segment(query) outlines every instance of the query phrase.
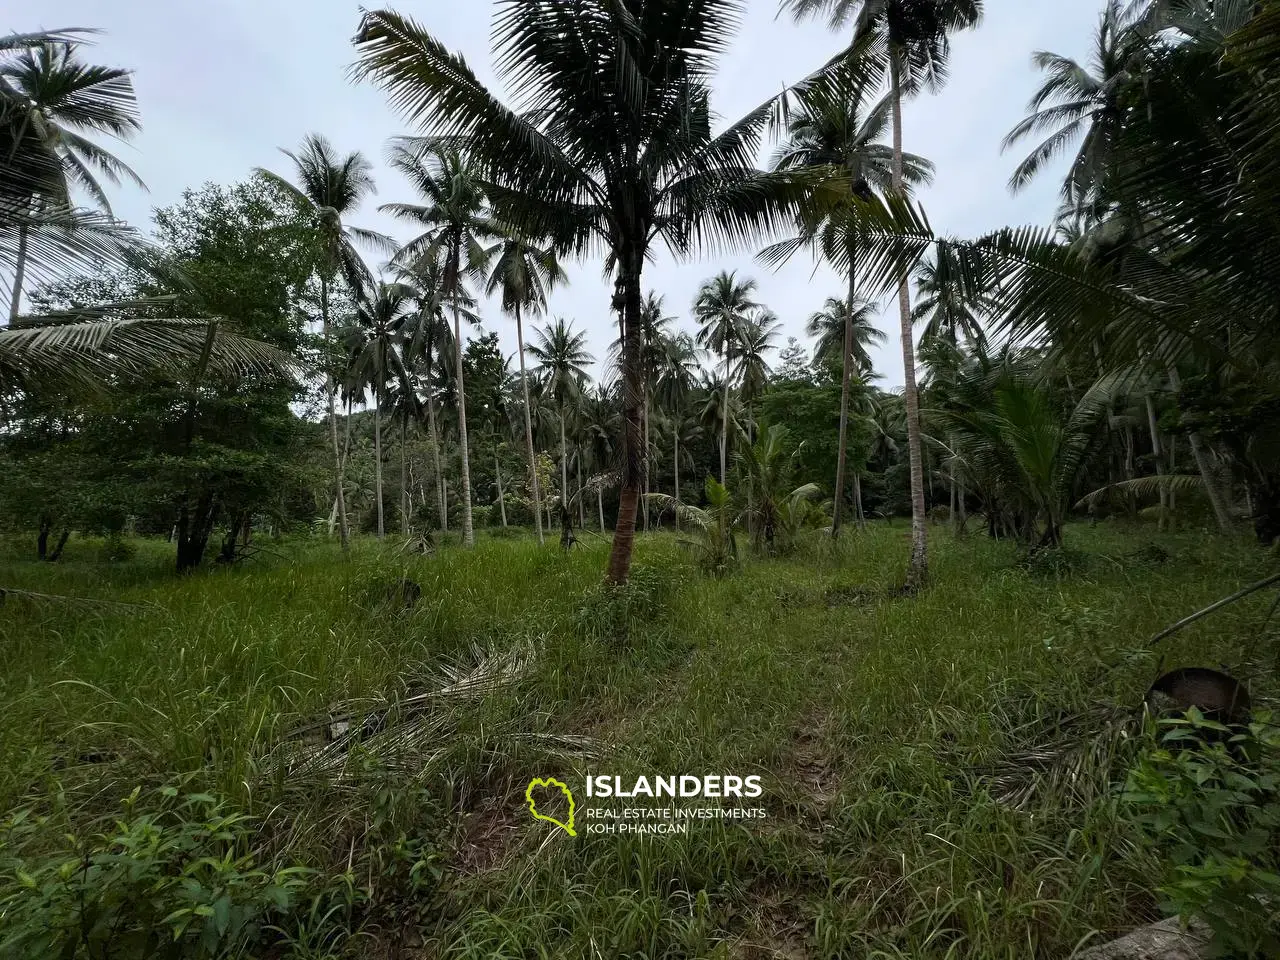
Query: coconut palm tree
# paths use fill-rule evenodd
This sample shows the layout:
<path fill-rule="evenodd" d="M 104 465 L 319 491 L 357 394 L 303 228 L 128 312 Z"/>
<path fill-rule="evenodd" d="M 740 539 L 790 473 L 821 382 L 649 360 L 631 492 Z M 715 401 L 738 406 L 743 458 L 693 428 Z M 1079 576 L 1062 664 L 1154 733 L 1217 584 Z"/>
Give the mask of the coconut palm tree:
<path fill-rule="evenodd" d="M 73 190 L 81 190 L 109 216 L 112 209 L 99 177 L 117 186 L 125 179 L 144 189 L 146 185 L 128 165 L 89 138 L 100 133 L 125 142 L 142 129 L 130 71 L 89 64 L 79 58 L 77 43 L 46 38 L 16 44 L 11 36 L 0 52 L 0 118 L 11 142 L 5 157 L 6 164 L 30 171 L 40 168 L 47 174 L 38 178 L 15 212 L 33 214 L 46 207 L 70 208 Z M 10 320 L 18 317 L 28 257 L 29 224 L 21 221 L 17 228 L 17 245 L 9 308 Z"/>
<path fill-rule="evenodd" d="M 771 371 L 766 355 L 776 350 L 780 321 L 772 310 L 760 307 L 748 314 L 739 326 L 737 343 L 734 349 L 736 363 L 735 370 L 742 400 L 748 411 L 747 421 L 748 443 L 754 443 L 754 422 L 751 413 L 751 403 L 765 392 Z"/>
<path fill-rule="evenodd" d="M 849 351 L 852 362 L 852 375 L 868 374 L 874 366 L 869 351 L 869 347 L 883 345 L 887 340 L 886 334 L 875 326 L 876 304 L 858 297 L 854 303 L 854 309 L 850 311 L 846 300 L 830 297 L 825 300 L 822 308 L 810 316 L 806 325 L 807 334 L 817 339 L 814 351 L 815 364 L 833 364 L 838 360 L 843 363 L 846 329 L 851 328 L 853 333 Z"/>
<path fill-rule="evenodd" d="M 529 352 L 538 362 L 537 372 L 541 375 L 544 394 L 554 399 L 558 413 L 560 441 L 561 479 L 561 504 L 566 510 L 571 499 L 568 486 L 568 456 L 566 438 L 566 416 L 570 404 L 577 399 L 589 377 L 586 366 L 595 360 L 585 349 L 586 334 L 573 331 L 572 323 L 566 323 L 562 318 L 558 318 L 544 329 L 534 329 L 534 343 L 528 347 Z"/>
<path fill-rule="evenodd" d="M 914 271 L 918 300 L 913 312 L 913 322 L 925 324 L 920 340 L 922 345 L 942 339 L 953 348 L 963 340 L 968 340 L 980 345 L 986 341 L 979 314 L 993 309 L 990 299 L 967 290 L 957 275 L 952 259 L 940 251 L 935 255 L 920 262 Z"/>
<path fill-rule="evenodd" d="M 1024 140 L 1044 134 L 1044 138 L 1015 170 L 1008 184 L 1014 192 L 1026 186 L 1045 166 L 1076 142 L 1080 144 L 1061 188 L 1063 202 L 1077 207 L 1096 196 L 1114 159 L 1114 147 L 1123 119 L 1122 93 L 1139 78 L 1140 67 L 1135 58 L 1146 47 L 1138 27 L 1145 13 L 1143 6 L 1118 0 L 1108 0 L 1100 17 L 1090 61 L 1086 65 L 1051 52 L 1037 51 L 1032 58 L 1034 64 L 1047 78 L 1028 103 L 1029 114 L 1012 129 L 1001 144 L 1004 151 Z"/>
<path fill-rule="evenodd" d="M 521 391 L 523 400 L 525 445 L 539 544 L 543 544 L 542 503 L 535 452 L 521 312 L 527 310 L 537 315 L 544 311 L 551 288 L 567 279 L 553 251 L 538 247 L 513 230 L 509 230 L 508 235 L 488 252 L 492 259 L 485 291 L 491 295 L 500 292 L 503 310 L 513 316 L 516 325 Z"/>
<path fill-rule="evenodd" d="M 643 433 L 645 468 L 644 495 L 648 494 L 651 475 L 651 461 L 652 451 L 651 426 L 653 394 L 665 357 L 665 344 L 676 318 L 665 313 L 664 298 L 651 291 L 647 296 L 641 310 L 641 345 Z M 647 500 L 642 500 L 644 513 L 644 527 L 647 533 L 649 527 L 649 505 Z M 619 341 L 616 345 L 620 357 L 623 344 Z"/>
<path fill-rule="evenodd" d="M 833 30 L 853 26 L 854 38 L 882 38 L 888 49 L 893 145 L 892 189 L 899 198 L 905 194 L 906 184 L 902 129 L 902 104 L 905 95 L 924 89 L 937 90 L 945 79 L 952 32 L 975 27 L 981 18 L 983 0 L 784 0 L 783 5 L 797 20 L 825 13 Z M 927 535 L 922 443 L 908 272 L 900 269 L 898 277 L 899 322 L 904 366 L 904 388 L 912 498 L 912 549 L 903 588 L 909 593 L 921 587 L 927 578 Z"/>
<path fill-rule="evenodd" d="M 350 531 L 346 508 L 343 477 L 344 463 L 338 437 L 331 309 L 331 285 L 340 274 L 354 297 L 359 298 L 374 282 L 356 247 L 358 242 L 377 250 L 388 250 L 392 245 L 390 239 L 379 233 L 347 225 L 344 221 L 375 189 L 369 161 L 357 150 L 341 157 L 323 135 L 309 134 L 297 152 L 281 150 L 294 164 L 295 183 L 268 170 L 257 168 L 256 172 L 281 188 L 295 203 L 310 222 L 318 244 L 317 272 L 320 284 L 321 327 L 326 352 L 325 369 L 330 442 L 334 459 L 334 483 L 342 549 L 348 552 Z"/>
<path fill-rule="evenodd" d="M 391 166 L 406 177 L 425 202 L 420 204 L 395 203 L 382 205 L 379 210 L 416 225 L 422 232 L 396 254 L 397 263 L 410 266 L 439 260 L 443 267 L 441 279 L 443 293 L 450 300 L 454 321 L 455 381 L 461 466 L 460 477 L 463 506 L 463 542 L 465 547 L 474 547 L 470 468 L 467 430 L 463 340 L 460 325 L 464 281 L 468 275 L 483 281 L 486 252 L 483 244 L 501 237 L 500 227 L 492 220 L 476 164 L 454 146 L 403 136 L 393 141 L 388 155 Z"/>
<path fill-rule="evenodd" d="M 450 52 L 415 21 L 387 10 L 365 13 L 357 35 L 358 72 L 386 90 L 397 109 L 446 138 L 465 141 L 504 217 L 533 237 L 553 237 L 558 247 L 578 257 L 603 249 L 614 280 L 614 302 L 623 335 L 624 433 L 619 515 L 607 573 L 610 582 L 625 583 L 629 574 L 640 491 L 643 486 L 641 329 L 643 269 L 659 241 L 677 255 L 712 246 L 746 246 L 791 224 L 801 210 L 843 190 L 841 185 L 817 187 L 821 178 L 805 173 L 757 171 L 754 161 L 773 114 L 775 97 L 713 136 L 709 81 L 745 6 L 745 0 L 704 0 L 692 8 L 685 0 L 500 0 L 493 35 L 499 74 L 520 91 L 516 110 L 487 91 L 463 58 Z"/>
<path fill-rule="evenodd" d="M 876 87 L 847 72 L 837 72 L 828 83 L 816 84 L 799 94 L 797 111 L 788 127 L 788 139 L 774 160 L 779 168 L 830 166 L 845 171 L 854 185 L 849 203 L 893 189 L 894 151 L 883 142 L 889 124 L 892 100 L 887 96 L 867 110 L 864 103 Z M 841 406 L 832 536 L 837 538 L 841 527 L 851 385 L 855 370 L 853 355 L 858 351 L 856 320 L 859 310 L 856 233 L 849 229 L 847 205 L 842 205 L 816 231 L 812 244 L 830 259 L 835 246 L 848 265 L 847 305 L 842 312 L 845 322 L 843 337 L 837 336 L 836 343 L 843 342 Z M 912 154 L 903 154 L 903 182 L 913 188 L 932 180 L 933 164 Z"/>
<path fill-rule="evenodd" d="M 374 440 L 377 534 L 380 539 L 385 535 L 383 499 L 381 420 L 383 405 L 391 381 L 406 381 L 408 374 L 401 349 L 404 343 L 406 319 L 414 312 L 414 289 L 406 285 L 382 282 L 358 302 L 353 325 L 343 333 L 351 356 L 350 379 L 361 388 L 371 387 L 374 395 Z"/>
<path fill-rule="evenodd" d="M 694 314 L 700 328 L 697 337 L 698 344 L 720 355 L 724 368 L 723 390 L 724 396 L 720 408 L 723 417 L 720 444 L 720 483 L 727 484 L 727 471 L 729 424 L 729 393 L 732 381 L 731 362 L 738 340 L 740 327 L 751 311 L 760 307 L 752 298 L 757 289 L 756 280 L 749 278 L 739 281 L 734 271 L 722 271 L 699 288 L 694 305 Z"/>
<path fill-rule="evenodd" d="M 663 339 L 659 370 L 656 383 L 659 405 L 670 417 L 673 445 L 674 497 L 679 502 L 680 496 L 681 439 L 688 436 L 691 422 L 688 413 L 689 403 L 695 389 L 700 368 L 700 351 L 690 334 L 681 332 Z M 678 512 L 676 518 L 677 530 L 679 525 Z"/>

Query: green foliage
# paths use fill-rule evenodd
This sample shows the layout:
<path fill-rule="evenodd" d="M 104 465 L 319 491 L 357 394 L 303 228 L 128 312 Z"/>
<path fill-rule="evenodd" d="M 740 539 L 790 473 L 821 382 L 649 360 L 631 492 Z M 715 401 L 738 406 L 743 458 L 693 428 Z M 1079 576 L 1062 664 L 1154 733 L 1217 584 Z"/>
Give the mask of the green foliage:
<path fill-rule="evenodd" d="M 669 603 L 675 587 L 673 573 L 645 564 L 636 564 L 632 570 L 632 575 L 626 584 L 599 583 L 587 592 L 574 618 L 577 633 L 585 640 L 600 641 L 626 646 L 644 635 L 668 613 Z"/>
<path fill-rule="evenodd" d="M 1245 728 L 1230 728 L 1204 718 L 1193 707 L 1186 717 L 1160 720 L 1157 734 L 1129 774 L 1122 798 L 1142 839 L 1160 853 L 1166 869 L 1159 887 L 1167 908 L 1185 918 L 1200 917 L 1210 925 L 1218 954 L 1236 957 L 1272 957 L 1280 953 L 1280 728 L 1262 713 Z"/>
<path fill-rule="evenodd" d="M 263 868 L 251 852 L 261 826 L 210 795 L 166 787 L 146 797 L 135 788 L 116 817 L 60 835 L 56 848 L 48 849 L 46 823 L 33 809 L 14 810 L 0 826 L 0 916 L 6 920 L 0 935 L 0 955 L 133 960 L 161 956 L 175 959 L 236 957 L 261 945 L 270 925 L 289 914 L 314 881 L 313 871 L 301 867 Z"/>

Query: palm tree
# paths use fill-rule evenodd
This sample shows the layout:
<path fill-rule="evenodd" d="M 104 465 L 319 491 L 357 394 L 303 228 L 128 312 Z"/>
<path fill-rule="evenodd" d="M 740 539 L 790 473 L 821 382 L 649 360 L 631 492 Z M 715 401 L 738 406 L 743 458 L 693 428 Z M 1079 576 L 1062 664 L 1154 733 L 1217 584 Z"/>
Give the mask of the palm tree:
<path fill-rule="evenodd" d="M 558 318 L 544 329 L 535 329 L 535 341 L 527 350 L 538 362 L 538 372 L 543 376 L 543 389 L 546 395 L 554 398 L 559 416 L 561 473 L 561 507 L 567 510 L 571 499 L 568 486 L 568 459 L 565 428 L 568 405 L 580 395 L 583 385 L 589 378 L 585 365 L 593 362 L 593 357 L 585 350 L 586 334 L 574 332 L 571 323 L 567 324 L 562 318 Z"/>
<path fill-rule="evenodd" d="M 522 311 L 528 309 L 536 315 L 545 310 L 549 293 L 555 285 L 566 281 L 566 276 L 552 251 L 535 246 L 516 232 L 512 231 L 488 253 L 494 257 L 485 291 L 491 295 L 500 291 L 503 310 L 513 316 L 516 324 L 521 390 L 523 400 L 525 445 L 539 544 L 544 544 L 541 492 L 537 473 L 522 323 Z"/>
<path fill-rule="evenodd" d="M 1028 184 L 1046 165 L 1079 139 L 1080 145 L 1062 185 L 1062 201 L 1077 207 L 1096 196 L 1104 178 L 1114 159 L 1114 147 L 1123 119 L 1122 93 L 1137 80 L 1135 53 L 1143 48 L 1136 28 L 1144 12 L 1140 5 L 1108 0 L 1100 18 L 1090 62 L 1086 66 L 1054 53 L 1039 50 L 1032 57 L 1034 65 L 1048 76 L 1029 102 L 1029 115 L 1017 124 L 1004 139 L 1001 147 L 1005 151 L 1024 139 L 1042 134 L 1046 136 L 1016 168 L 1008 184 L 1015 192 Z"/>
<path fill-rule="evenodd" d="M 482 279 L 486 251 L 482 244 L 500 236 L 500 230 L 491 218 L 479 176 L 479 168 L 454 146 L 405 137 L 394 140 L 389 153 L 389 164 L 403 174 L 426 201 L 422 204 L 395 203 L 382 205 L 379 210 L 414 224 L 424 231 L 397 254 L 396 261 L 407 266 L 438 260 L 443 264 L 442 291 L 450 300 L 453 312 L 456 369 L 455 376 L 461 468 L 460 476 L 463 505 L 463 542 L 465 547 L 474 547 L 470 468 L 467 429 L 463 339 L 459 325 L 464 278 L 470 274 Z"/>
<path fill-rule="evenodd" d="M 751 412 L 752 401 L 762 395 L 766 389 L 771 371 L 766 355 L 776 350 L 776 344 L 780 323 L 776 313 L 766 308 L 760 307 L 750 313 L 739 326 L 737 345 L 734 350 L 736 362 L 736 376 L 740 386 L 741 398 L 748 411 L 747 424 L 749 444 L 754 442 L 754 424 Z"/>
<path fill-rule="evenodd" d="M 720 445 L 720 483 L 727 484 L 729 393 L 732 380 L 730 365 L 738 339 L 740 326 L 750 312 L 760 306 L 751 299 L 757 288 L 756 280 L 749 278 L 739 282 L 734 271 L 723 271 L 700 286 L 694 305 L 695 318 L 701 326 L 696 340 L 700 345 L 720 355 L 724 365 L 723 400 L 720 407 L 723 418 Z"/>
<path fill-rule="evenodd" d="M 858 297 L 851 312 L 848 307 L 848 301 L 833 297 L 825 299 L 822 309 L 809 316 L 805 329 L 809 335 L 817 338 L 814 351 L 815 364 L 833 364 L 838 360 L 843 361 L 846 330 L 852 329 L 850 354 L 853 375 L 870 373 L 874 365 L 868 348 L 886 343 L 887 335 L 875 326 L 876 304 Z"/>
<path fill-rule="evenodd" d="M 957 275 L 951 258 L 940 251 L 934 257 L 923 260 L 917 265 L 915 273 L 918 301 L 913 312 L 913 322 L 926 324 L 920 339 L 922 345 L 942 339 L 952 347 L 958 346 L 962 339 L 982 344 L 985 338 L 979 314 L 992 308 L 989 298 L 968 292 Z"/>
<path fill-rule="evenodd" d="M 406 317 L 412 312 L 414 291 L 407 285 L 383 282 L 358 302 L 354 325 L 344 334 L 351 356 L 350 376 L 355 385 L 372 387 L 374 398 L 375 485 L 377 505 L 377 535 L 381 539 L 385 534 L 383 498 L 381 426 L 382 407 L 389 382 L 408 379 L 400 348 L 404 342 Z"/>
<path fill-rule="evenodd" d="M 339 157 L 327 139 L 318 134 L 309 134 L 298 152 L 280 151 L 293 162 L 297 184 L 260 167 L 256 172 L 285 191 L 309 220 L 319 245 L 317 271 L 319 276 L 322 335 L 325 347 L 326 392 L 331 446 L 334 459 L 334 483 L 343 552 L 348 551 L 350 535 L 343 481 L 344 461 L 338 439 L 330 294 L 332 281 L 340 274 L 355 298 L 359 299 L 372 284 L 372 277 L 356 249 L 357 242 L 382 250 L 389 248 L 392 242 L 382 234 L 346 225 L 344 221 L 375 189 L 369 161 L 358 150 Z"/>
<path fill-rule="evenodd" d="M 855 38 L 881 37 L 888 44 L 893 143 L 892 190 L 899 198 L 905 194 L 906 186 L 902 131 L 902 104 L 904 95 L 925 88 L 937 90 L 945 79 L 952 32 L 975 27 L 981 18 L 983 0 L 784 0 L 784 5 L 799 19 L 826 12 L 830 26 L 837 30 L 853 23 Z M 900 269 L 898 277 L 899 320 L 904 368 L 904 397 L 906 412 L 912 498 L 912 550 L 903 589 L 909 593 L 921 587 L 927 578 L 927 535 L 922 443 L 908 272 Z"/>
<path fill-rule="evenodd" d="M 644 465 L 640 427 L 642 270 L 658 241 L 680 256 L 710 245 L 743 247 L 792 223 L 801 210 L 818 201 L 815 175 L 757 171 L 754 160 L 773 113 L 774 97 L 713 137 L 709 80 L 744 7 L 746 0 L 711 0 L 692 9 L 684 0 L 502 0 L 493 34 L 499 74 L 519 90 L 519 108 L 512 110 L 484 87 L 463 58 L 450 52 L 415 21 L 389 11 L 366 12 L 357 35 L 358 72 L 386 89 L 397 109 L 452 141 L 464 140 L 505 217 L 530 236 L 554 238 L 558 248 L 580 257 L 603 247 L 614 279 L 614 302 L 623 334 L 624 435 L 619 516 L 606 576 L 616 584 L 628 580 Z M 822 196 L 839 192 L 823 187 Z"/>
<path fill-rule="evenodd" d="M 670 328 L 677 318 L 665 314 L 664 298 L 651 291 L 647 296 L 641 310 L 641 345 L 643 433 L 645 470 L 644 495 L 649 494 L 650 468 L 652 449 L 651 435 L 652 393 L 663 366 L 665 342 L 670 334 Z M 643 499 L 645 532 L 649 529 L 649 503 Z M 616 346 L 620 353 L 623 345 L 620 341 Z"/>
<path fill-rule="evenodd" d="M 892 101 L 887 96 L 864 113 L 864 101 L 874 88 L 852 76 L 838 72 L 831 83 L 813 85 L 799 96 L 799 110 L 788 126 L 788 139 L 774 160 L 779 168 L 830 166 L 845 171 L 854 185 L 850 202 L 876 194 L 884 194 L 893 188 L 894 156 L 892 148 L 882 143 L 889 124 Z M 855 369 L 853 358 L 859 350 L 857 322 L 863 300 L 857 295 L 857 239 L 846 220 L 847 209 L 837 209 L 827 223 L 819 226 L 813 240 L 816 247 L 829 255 L 839 248 L 839 258 L 848 261 L 848 288 L 845 308 L 841 311 L 845 324 L 835 338 L 837 355 L 843 341 L 841 406 L 832 536 L 837 538 L 841 527 L 851 385 Z M 911 186 L 926 184 L 932 180 L 933 164 L 913 154 L 903 154 L 904 182 Z"/>
<path fill-rule="evenodd" d="M 0 50 L 0 108 L 9 148 L 5 162 L 29 171 L 36 168 L 46 171 L 32 186 L 17 210 L 19 216 L 38 212 L 42 207 L 69 208 L 73 187 L 83 190 L 109 216 L 112 210 L 98 177 L 118 186 L 125 178 L 145 190 L 145 184 L 128 165 L 89 138 L 100 133 L 125 141 L 142 129 L 130 71 L 88 64 L 77 57 L 77 44 L 49 37 L 19 42 L 12 38 Z M 20 221 L 9 311 L 10 320 L 18 317 L 28 257 L 29 225 Z"/>
<path fill-rule="evenodd" d="M 680 500 L 681 439 L 690 425 L 687 408 L 697 382 L 697 375 L 700 368 L 700 351 L 690 334 L 680 332 L 661 341 L 662 351 L 657 381 L 659 404 L 670 417 L 673 443 L 674 495 L 676 501 Z M 677 530 L 680 516 L 676 513 Z"/>

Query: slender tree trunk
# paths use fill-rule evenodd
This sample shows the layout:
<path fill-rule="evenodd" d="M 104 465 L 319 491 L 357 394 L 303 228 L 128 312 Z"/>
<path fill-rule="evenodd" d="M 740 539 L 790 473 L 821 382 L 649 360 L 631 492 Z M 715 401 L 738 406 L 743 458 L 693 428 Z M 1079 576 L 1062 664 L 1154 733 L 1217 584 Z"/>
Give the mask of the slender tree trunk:
<path fill-rule="evenodd" d="M 908 277 L 905 271 L 899 278 L 898 294 L 902 350 L 904 365 L 904 390 L 912 504 L 912 546 L 904 587 L 909 593 L 918 590 L 927 580 L 927 536 L 922 449 L 918 390 L 916 381 L 914 343 L 910 312 Z M 902 96 L 900 69 L 900 51 L 891 50 L 891 74 L 893 105 L 893 187 L 898 194 L 903 192 Z"/>
<path fill-rule="evenodd" d="M 568 485 L 568 469 L 564 407 L 561 403 L 560 410 L 560 433 L 561 483 L 561 503 L 562 509 L 567 511 L 571 502 Z"/>
<path fill-rule="evenodd" d="M 679 506 L 680 497 L 679 438 L 679 423 L 677 419 L 674 431 L 674 493 L 677 506 L 674 512 L 674 519 L 675 529 L 678 533 L 680 529 Z"/>
<path fill-rule="evenodd" d="M 440 448 L 440 441 L 435 412 L 434 396 L 428 396 L 428 423 L 432 448 L 435 488 L 437 504 L 442 532 L 447 532 L 447 505 L 445 501 L 445 493 L 444 478 L 441 465 Z"/>
<path fill-rule="evenodd" d="M 597 486 L 597 499 L 599 527 L 602 534 L 605 528 L 605 523 L 603 507 L 602 484 Z"/>
<path fill-rule="evenodd" d="M 12 287 L 9 317 L 11 324 L 19 316 L 28 250 L 28 226 L 24 224 L 18 227 L 18 237 L 16 257 Z"/>
<path fill-rule="evenodd" d="M 495 466 L 495 472 L 502 528 L 508 527 L 505 505 L 504 494 L 500 465 L 495 444 L 494 460 Z"/>
<path fill-rule="evenodd" d="M 650 419 L 649 394 L 647 378 L 646 374 L 643 390 L 643 402 L 642 409 L 644 420 L 644 449 L 645 467 L 644 496 L 642 500 L 644 532 L 649 532 L 650 522 L 649 496 L 650 492 Z"/>
<path fill-rule="evenodd" d="M 350 551 L 350 535 L 344 488 L 345 458 L 340 448 L 336 417 L 336 384 L 331 367 L 331 328 L 328 277 L 321 275 L 322 338 L 325 346 L 326 390 L 331 443 L 334 459 L 335 498 L 342 549 L 345 554 Z"/>
<path fill-rule="evenodd" d="M 847 453 L 847 435 L 851 380 L 853 333 L 852 315 L 856 286 L 855 273 L 851 263 L 848 282 L 848 296 L 844 326 L 841 400 L 838 445 L 838 452 L 833 509 L 832 539 L 838 538 L 841 524 Z"/>
<path fill-rule="evenodd" d="M 384 536 L 383 487 L 382 454 L 380 416 L 381 387 L 375 386 L 375 416 L 374 420 L 375 430 L 375 481 L 377 517 L 377 536 L 381 540 Z"/>
<path fill-rule="evenodd" d="M 1231 532 L 1231 523 L 1229 511 L 1212 471 L 1208 452 L 1199 431 L 1190 431 L 1188 437 L 1196 463 L 1213 510 L 1220 531 L 1226 533 Z M 1180 377 L 1174 364 L 1169 362 L 1167 368 L 1171 386 L 1176 394 L 1180 389 Z"/>
<path fill-rule="evenodd" d="M 463 546 L 469 548 L 474 547 L 474 537 L 466 410 L 463 343 L 461 339 L 458 286 L 460 282 L 459 267 L 460 250 L 454 249 L 452 277 L 453 294 L 452 301 L 455 339 L 459 440 L 461 460 L 461 495 L 463 510 Z"/>
<path fill-rule="evenodd" d="M 576 447 L 577 489 L 577 495 L 579 510 L 579 528 L 585 530 L 585 505 L 584 488 L 582 474 L 582 452 L 580 447 Z"/>
<path fill-rule="evenodd" d="M 863 525 L 865 521 L 865 516 L 862 497 L 861 470 L 855 470 L 853 475 L 855 506 L 855 518 L 859 526 Z"/>
<path fill-rule="evenodd" d="M 642 250 L 621 250 L 618 281 L 615 285 L 614 306 L 621 314 L 624 333 L 622 356 L 624 429 L 621 484 L 618 517 L 607 572 L 607 580 L 615 585 L 628 582 L 633 550 L 639 495 L 644 483 L 645 459 L 641 454 L 641 351 L 640 335 Z"/>
<path fill-rule="evenodd" d="M 407 421 L 402 419 L 400 431 L 401 475 L 400 482 L 401 490 L 400 501 L 402 534 L 409 535 L 409 521 L 410 509 L 407 456 Z"/>
<path fill-rule="evenodd" d="M 730 385 L 730 361 L 727 343 L 724 351 L 725 369 L 725 380 L 723 392 L 722 431 L 720 450 L 721 484 L 727 486 L 727 457 Z"/>
<path fill-rule="evenodd" d="M 1154 402 L 1150 393 L 1146 392 L 1144 396 L 1153 455 L 1157 476 L 1161 479 L 1159 493 L 1160 512 L 1158 519 L 1158 530 L 1162 531 L 1166 529 L 1169 509 L 1168 498 L 1169 491 L 1163 480 L 1165 474 L 1160 435 Z"/>
<path fill-rule="evenodd" d="M 544 544 L 544 530 L 542 520 L 542 504 L 531 422 L 531 411 L 523 342 L 521 310 L 517 303 L 514 312 L 516 321 L 521 384 L 524 406 L 526 453 L 530 475 L 535 519 L 539 544 Z"/>

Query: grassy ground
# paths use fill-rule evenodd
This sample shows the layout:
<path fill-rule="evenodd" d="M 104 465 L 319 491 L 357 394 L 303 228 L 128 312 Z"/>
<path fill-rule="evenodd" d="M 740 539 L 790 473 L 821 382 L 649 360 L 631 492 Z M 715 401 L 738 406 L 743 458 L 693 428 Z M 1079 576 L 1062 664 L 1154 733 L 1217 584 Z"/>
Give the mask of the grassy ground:
<path fill-rule="evenodd" d="M 930 589 L 911 599 L 890 596 L 908 552 L 905 527 L 880 525 L 846 538 L 838 551 L 821 542 L 718 580 L 704 578 L 668 535 L 639 540 L 636 585 L 623 597 L 598 587 L 607 546 L 592 536 L 570 554 L 523 539 L 483 539 L 475 551 L 411 557 L 363 540 L 348 561 L 326 542 L 282 543 L 251 563 L 174 578 L 166 545 L 145 542 L 130 562 L 104 564 L 94 543 L 73 542 L 59 565 L 27 561 L 28 544 L 6 544 L 0 585 L 37 593 L 107 598 L 121 605 L 71 604 L 10 593 L 0 610 L 1 810 L 29 808 L 48 819 L 25 840 L 28 859 L 58 847 L 58 833 L 108 822 L 136 786 L 135 814 L 168 783 L 204 792 L 250 820 L 235 842 L 257 865 L 296 863 L 320 870 L 328 893 L 298 895 L 283 926 L 296 957 L 336 956 L 353 947 L 444 957 L 1063 957 L 1085 938 L 1154 918 L 1153 861 L 1131 843 L 1107 786 L 1118 762 L 1107 746 L 1164 662 L 1221 666 L 1251 679 L 1256 701 L 1276 694 L 1273 638 L 1261 630 L 1272 597 L 1259 595 L 1200 622 L 1150 652 L 1143 644 L 1156 630 L 1267 573 L 1275 562 L 1249 544 L 1196 534 L 1072 526 L 1065 560 L 1026 570 L 1008 545 L 934 530 Z M 685 836 L 567 835 L 529 817 L 523 792 L 530 777 L 555 775 L 579 785 L 587 773 L 761 775 L 765 821 L 696 823 Z M 351 716 L 374 716 L 356 749 L 320 748 Z M 405 576 L 422 586 L 421 600 L 407 610 L 390 586 Z"/>

